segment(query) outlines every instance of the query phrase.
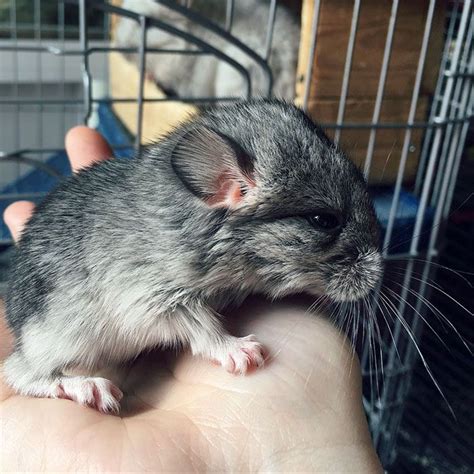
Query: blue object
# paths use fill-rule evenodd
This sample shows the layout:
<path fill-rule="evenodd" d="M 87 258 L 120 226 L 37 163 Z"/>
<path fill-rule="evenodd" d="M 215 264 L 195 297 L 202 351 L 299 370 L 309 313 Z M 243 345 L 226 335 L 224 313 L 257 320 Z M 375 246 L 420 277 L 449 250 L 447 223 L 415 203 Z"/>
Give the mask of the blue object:
<path fill-rule="evenodd" d="M 391 239 L 390 254 L 395 254 L 408 251 L 413 234 L 417 214 L 419 206 L 419 200 L 414 195 L 403 190 L 401 190 L 399 197 L 397 210 Z M 393 189 L 378 189 L 373 191 L 372 196 L 376 213 L 382 230 L 382 243 L 387 229 L 393 196 Z M 427 235 L 433 219 L 434 209 L 428 206 L 425 211 L 424 219 L 420 237 L 421 247 L 426 241 Z"/>
<path fill-rule="evenodd" d="M 32 201 L 37 202 L 41 200 L 43 194 L 47 193 L 58 184 L 58 179 L 40 169 L 32 167 L 31 171 L 25 174 L 10 184 L 0 189 L 0 215 L 3 215 L 4 210 L 12 203 L 19 198 L 13 197 L 10 199 L 3 199 L 1 195 L 10 194 L 15 194 L 42 193 L 37 197 L 28 199 Z M 101 103 L 98 108 L 99 121 L 99 125 L 97 129 L 112 146 L 114 150 L 114 155 L 119 158 L 130 158 L 133 154 L 133 140 L 131 136 L 114 114 L 110 106 Z M 72 173 L 65 151 L 53 154 L 45 163 L 63 176 L 68 176 Z M 2 218 L 0 226 L 0 243 L 5 240 L 10 240 L 11 236 Z"/>
<path fill-rule="evenodd" d="M 19 199 L 15 197 L 4 199 L 1 195 L 10 194 L 45 193 L 50 190 L 58 183 L 58 179 L 40 169 L 32 168 L 32 170 L 10 184 L 4 187 L 0 191 L 0 213 L 3 215 L 4 210 L 12 203 Z M 62 175 L 67 176 L 72 172 L 65 152 L 61 152 L 55 154 L 48 159 L 46 164 Z M 10 233 L 2 218 L 0 228 L 0 242 L 11 239 Z M 42 196 L 27 199 L 38 203 Z"/>
<path fill-rule="evenodd" d="M 104 104 L 100 104 L 98 109 L 99 121 L 99 125 L 97 129 L 107 141 L 108 143 L 113 144 L 114 154 L 115 157 L 124 158 L 129 158 L 133 156 L 133 138 L 125 128 L 118 118 L 117 118 L 109 105 Z"/>

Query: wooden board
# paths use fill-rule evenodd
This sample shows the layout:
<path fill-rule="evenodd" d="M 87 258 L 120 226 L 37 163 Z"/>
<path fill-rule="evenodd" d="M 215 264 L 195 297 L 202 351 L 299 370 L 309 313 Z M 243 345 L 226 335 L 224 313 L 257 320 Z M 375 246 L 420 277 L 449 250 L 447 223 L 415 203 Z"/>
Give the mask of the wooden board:
<path fill-rule="evenodd" d="M 310 99 L 336 97 L 340 96 L 354 2 L 353 0 L 321 0 L 320 14 L 310 91 Z M 371 98 L 376 96 L 392 2 L 385 0 L 362 0 L 348 92 L 348 97 L 353 98 L 363 97 Z M 386 84 L 384 97 L 410 97 L 413 89 L 428 7 L 428 0 L 400 0 Z M 434 90 L 442 51 L 446 8 L 446 0 L 440 0 L 435 12 L 422 83 L 422 94 L 428 94 Z M 314 0 L 304 0 L 302 11 L 302 31 L 298 71 L 297 102 L 302 103 L 312 35 L 311 28 L 314 9 Z"/>
<path fill-rule="evenodd" d="M 377 129 L 372 168 L 370 174 L 370 182 L 374 183 L 381 181 L 385 184 L 395 181 L 404 141 L 406 129 L 394 128 L 396 129 Z M 370 129 L 343 129 L 340 138 L 340 146 L 357 165 L 364 166 L 370 135 Z M 366 99 L 349 99 L 346 104 L 344 123 L 370 123 L 373 111 L 374 101 Z M 389 123 L 407 123 L 411 100 L 403 100 L 387 99 L 382 102 L 381 115 L 381 122 Z M 310 100 L 309 109 L 314 119 L 323 124 L 336 123 L 339 102 L 331 99 Z M 415 175 L 424 132 L 424 129 L 414 129 L 411 135 L 409 149 L 407 169 L 404 177 L 405 182 L 411 181 Z M 425 121 L 429 103 L 429 98 L 425 96 L 420 98 L 415 116 L 415 122 Z M 334 134 L 334 129 L 327 129 L 328 135 L 332 138 Z"/>
<path fill-rule="evenodd" d="M 312 20 L 314 9 L 314 2 L 309 0 L 303 0 L 301 11 L 301 27 L 299 51 L 298 55 L 297 74 L 295 88 L 296 92 L 295 103 L 300 106 L 303 106 L 303 102 L 305 90 L 305 84 L 308 65 L 310 58 L 310 48 L 312 36 L 311 34 Z"/>
<path fill-rule="evenodd" d="M 371 123 L 374 105 L 374 101 L 367 99 L 349 99 L 346 103 L 344 118 L 344 123 Z M 380 123 L 407 123 L 411 101 L 406 99 L 395 100 L 391 99 L 385 99 L 382 104 L 380 118 Z M 336 123 L 339 102 L 331 99 L 321 99 L 309 101 L 310 116 L 318 122 L 331 124 Z M 377 145 L 389 147 L 403 143 L 406 129 L 395 128 L 377 129 Z M 362 128 L 357 129 L 342 129 L 341 136 L 342 143 L 359 147 L 367 144 L 369 140 L 370 130 Z M 422 122 L 426 120 L 429 101 L 426 96 L 420 98 L 415 116 L 415 122 Z M 412 136 L 412 141 L 420 141 L 423 133 L 423 129 L 413 129 Z"/>
<path fill-rule="evenodd" d="M 387 148 L 377 145 L 374 150 L 368 180 L 371 185 L 390 185 L 394 183 L 396 179 L 402 154 L 402 146 L 398 145 L 393 147 Z M 403 183 L 408 184 L 413 183 L 415 179 L 418 167 L 420 149 L 416 147 L 409 149 L 403 177 Z M 367 148 L 352 148 L 346 146 L 344 150 L 354 163 L 363 171 L 367 152 Z"/>
<path fill-rule="evenodd" d="M 170 132 L 177 124 L 190 118 L 197 111 L 196 107 L 176 101 L 168 102 L 145 103 L 143 111 L 142 136 L 142 144 L 155 140 L 160 136 Z M 128 61 L 119 53 L 110 53 L 109 58 L 110 82 L 110 90 L 113 98 L 137 98 L 139 90 L 139 74 L 135 65 Z M 115 102 L 113 106 L 113 110 L 132 135 L 137 135 L 138 106 L 137 102 L 125 103 Z M 151 98 L 163 98 L 167 96 L 151 81 L 145 78 L 144 91 L 144 97 Z"/>

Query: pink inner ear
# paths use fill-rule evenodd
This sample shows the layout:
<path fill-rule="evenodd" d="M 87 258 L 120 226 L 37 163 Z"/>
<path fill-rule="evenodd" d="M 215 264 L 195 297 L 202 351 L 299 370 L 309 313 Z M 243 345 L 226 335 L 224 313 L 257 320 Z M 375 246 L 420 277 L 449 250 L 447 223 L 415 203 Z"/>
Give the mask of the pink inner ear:
<path fill-rule="evenodd" d="M 237 177 L 234 173 L 227 171 L 222 172 L 216 180 L 214 188 L 215 190 L 214 194 L 206 199 L 206 203 L 210 206 L 219 207 L 226 207 L 232 209 L 237 207 L 245 198 L 245 192 L 250 188 L 255 188 L 256 184 L 252 177 L 242 174 Z"/>
<path fill-rule="evenodd" d="M 239 180 L 232 176 L 228 173 L 224 172 L 219 177 L 216 183 L 216 193 L 210 197 L 206 199 L 206 203 L 211 206 L 233 208 L 237 207 L 242 201 L 244 197 L 242 190 L 242 185 Z M 254 181 L 246 183 L 250 187 L 255 187 Z"/>

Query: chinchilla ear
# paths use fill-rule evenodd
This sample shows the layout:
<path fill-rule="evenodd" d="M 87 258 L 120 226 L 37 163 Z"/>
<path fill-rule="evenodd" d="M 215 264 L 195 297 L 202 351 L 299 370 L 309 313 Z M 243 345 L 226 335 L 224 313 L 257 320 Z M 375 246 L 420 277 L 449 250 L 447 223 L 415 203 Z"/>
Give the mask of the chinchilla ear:
<path fill-rule="evenodd" d="M 206 127 L 199 127 L 186 132 L 174 148 L 171 161 L 174 171 L 189 190 L 209 205 L 213 207 L 223 207 L 231 209 L 239 208 L 246 203 L 246 197 L 251 189 L 256 187 L 253 172 L 253 164 L 249 156 L 236 144 L 226 137 Z"/>

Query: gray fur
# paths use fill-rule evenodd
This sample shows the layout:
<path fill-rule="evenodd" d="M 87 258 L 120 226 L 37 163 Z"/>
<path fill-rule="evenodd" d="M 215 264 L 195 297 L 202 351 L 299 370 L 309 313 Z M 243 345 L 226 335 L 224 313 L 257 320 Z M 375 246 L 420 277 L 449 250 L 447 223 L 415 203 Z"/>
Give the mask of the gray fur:
<path fill-rule="evenodd" d="M 146 60 L 146 70 L 162 88 L 183 97 L 219 96 L 242 97 L 245 92 L 245 81 L 235 69 L 223 61 L 209 55 L 202 56 L 175 54 L 148 54 Z M 276 97 L 291 100 L 295 95 L 295 81 L 300 31 L 298 20 L 285 6 L 279 4 L 275 20 L 273 40 L 269 62 L 274 78 L 273 93 Z M 123 0 L 122 7 L 164 21 L 207 42 L 232 58 L 247 69 L 251 77 L 253 96 L 262 96 L 266 94 L 266 78 L 257 64 L 239 49 L 172 10 L 151 0 Z M 268 6 L 260 0 L 240 0 L 235 3 L 234 20 L 232 34 L 257 53 L 263 56 L 268 19 Z M 115 33 L 115 42 L 118 47 L 138 47 L 140 39 L 140 30 L 137 22 L 123 16 L 118 23 Z M 186 41 L 156 28 L 150 28 L 147 32 L 147 47 L 187 50 L 191 47 Z M 211 18 L 226 3 L 206 0 L 202 5 L 204 15 Z M 137 62 L 137 55 L 127 55 L 132 61 Z"/>
<path fill-rule="evenodd" d="M 18 338 L 15 352 L 5 363 L 6 380 L 21 393 L 52 396 L 47 387 L 68 368 L 78 366 L 91 371 L 135 357 L 149 347 L 188 344 L 194 353 L 221 361 L 237 339 L 225 334 L 216 311 L 230 302 L 239 302 L 253 291 L 275 298 L 294 292 L 324 293 L 337 300 L 353 300 L 366 295 L 378 282 L 382 270 L 375 214 L 361 173 L 306 115 L 294 106 L 276 101 L 257 101 L 250 103 L 211 108 L 131 160 L 113 160 L 100 163 L 66 180 L 39 205 L 20 240 L 7 299 L 7 317 Z M 216 166 L 209 156 L 217 149 L 212 139 L 213 133 L 246 155 L 251 164 L 245 172 L 253 174 L 254 183 L 234 208 L 213 206 L 192 192 L 175 171 L 174 160 L 184 159 L 176 151 L 193 131 L 206 130 L 210 149 L 194 158 Z M 309 223 L 307 216 L 326 209 L 339 211 L 343 227 L 335 234 L 320 232 Z"/>

